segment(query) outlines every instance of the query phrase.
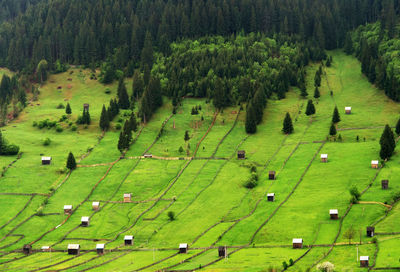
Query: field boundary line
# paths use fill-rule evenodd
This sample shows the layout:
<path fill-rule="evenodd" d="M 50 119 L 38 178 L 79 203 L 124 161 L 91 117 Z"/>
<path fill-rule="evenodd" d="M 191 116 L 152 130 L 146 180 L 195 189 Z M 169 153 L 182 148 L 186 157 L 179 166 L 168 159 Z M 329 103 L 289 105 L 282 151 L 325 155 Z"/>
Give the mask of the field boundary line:
<path fill-rule="evenodd" d="M 81 270 L 81 272 L 85 271 L 89 271 L 90 270 L 101 266 L 107 264 L 120 258 L 128 254 L 130 252 L 126 252 L 126 253 L 120 255 L 112 258 L 112 259 L 106 261 L 106 262 L 99 264 L 96 265 L 85 269 Z M 68 267 L 67 269 L 69 269 Z"/>
<path fill-rule="evenodd" d="M 32 195 L 31 197 L 24 206 L 17 214 L 4 224 L 1 227 L 0 225 L 0 230 L 7 226 L 9 224 L 21 214 L 29 205 L 32 201 L 34 199 L 35 195 Z M 0 241 L 2 241 L 1 239 Z"/>
<path fill-rule="evenodd" d="M 4 177 L 8 169 L 14 165 L 20 158 L 21 160 L 21 158 L 23 154 L 23 152 L 19 152 L 21 153 L 18 153 L 17 158 L 13 161 L 6 166 L 8 167 L 5 167 L 2 171 L 0 175 L 0 178 Z"/>

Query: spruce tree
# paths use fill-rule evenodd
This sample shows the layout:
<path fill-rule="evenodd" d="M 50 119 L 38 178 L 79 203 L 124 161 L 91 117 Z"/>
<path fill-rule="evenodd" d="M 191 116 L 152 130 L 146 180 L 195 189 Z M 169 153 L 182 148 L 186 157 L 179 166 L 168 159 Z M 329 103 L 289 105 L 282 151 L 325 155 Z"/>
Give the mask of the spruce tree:
<path fill-rule="evenodd" d="M 122 153 L 124 151 L 126 144 L 126 138 L 122 131 L 121 130 L 118 142 L 118 150 Z"/>
<path fill-rule="evenodd" d="M 321 85 L 321 75 L 319 71 L 320 70 L 318 70 L 315 75 L 314 82 L 315 87 L 320 87 Z"/>
<path fill-rule="evenodd" d="M 109 128 L 110 123 L 108 111 L 106 109 L 104 104 L 101 112 L 100 121 L 99 125 L 102 130 L 103 131 L 107 131 Z"/>
<path fill-rule="evenodd" d="M 395 131 L 397 135 L 400 135 L 400 119 L 399 119 L 396 125 Z"/>
<path fill-rule="evenodd" d="M 286 115 L 283 123 L 283 127 L 282 131 L 286 134 L 292 134 L 294 132 L 293 123 L 292 125 L 292 120 L 289 113 L 286 113 Z"/>
<path fill-rule="evenodd" d="M 308 100 L 307 109 L 306 107 L 306 112 L 305 112 L 307 116 L 309 116 L 315 114 L 316 110 L 312 100 Z"/>
<path fill-rule="evenodd" d="M 332 118 L 332 123 L 334 123 L 335 124 L 340 122 L 341 121 L 339 113 L 337 106 L 335 106 L 335 107 Z"/>
<path fill-rule="evenodd" d="M 380 139 L 381 150 L 380 151 L 380 157 L 385 160 L 390 158 L 393 154 L 396 146 L 396 144 L 393 132 L 389 125 L 386 125 L 384 130 Z"/>
<path fill-rule="evenodd" d="M 76 169 L 76 161 L 74 156 L 71 151 L 68 156 L 67 163 L 67 165 L 66 165 L 68 169 L 72 170 Z"/>
<path fill-rule="evenodd" d="M 334 123 L 332 123 L 330 129 L 329 133 L 331 136 L 335 136 L 337 133 L 337 131 Z"/>
<path fill-rule="evenodd" d="M 307 92 L 305 84 L 301 84 L 300 88 L 301 92 L 301 95 L 304 99 L 305 98 L 308 96 L 308 92 Z"/>
<path fill-rule="evenodd" d="M 189 133 L 186 129 L 184 137 L 184 141 L 186 142 L 190 140 L 190 139 Z"/>
<path fill-rule="evenodd" d="M 129 109 L 130 105 L 129 97 L 127 91 L 124 81 L 123 77 L 121 77 L 119 81 L 118 90 L 118 104 L 121 109 Z"/>
<path fill-rule="evenodd" d="M 255 114 L 253 106 L 253 103 L 250 102 L 247 107 L 246 114 L 245 129 L 248 134 L 252 134 L 256 133 L 257 129 L 256 117 Z"/>
<path fill-rule="evenodd" d="M 132 130 L 132 131 L 136 132 L 138 127 L 138 126 L 135 114 L 132 111 L 129 122 L 130 123 L 130 127 Z"/>
<path fill-rule="evenodd" d="M 139 70 L 135 70 L 133 77 L 132 90 L 132 95 L 131 100 L 134 101 L 134 100 L 139 101 L 139 100 L 143 93 L 144 89 L 144 84 L 143 79 L 141 75 Z"/>
<path fill-rule="evenodd" d="M 125 138 L 124 146 L 126 150 L 129 146 L 132 140 L 132 129 L 128 120 L 126 120 L 124 124 L 123 130 L 123 134 Z"/>
<path fill-rule="evenodd" d="M 314 94 L 314 98 L 316 98 L 316 99 L 320 97 L 320 92 L 318 87 L 315 87 Z"/>
<path fill-rule="evenodd" d="M 72 111 L 69 103 L 67 103 L 66 110 L 65 111 L 67 115 L 68 113 L 68 115 L 72 113 Z"/>

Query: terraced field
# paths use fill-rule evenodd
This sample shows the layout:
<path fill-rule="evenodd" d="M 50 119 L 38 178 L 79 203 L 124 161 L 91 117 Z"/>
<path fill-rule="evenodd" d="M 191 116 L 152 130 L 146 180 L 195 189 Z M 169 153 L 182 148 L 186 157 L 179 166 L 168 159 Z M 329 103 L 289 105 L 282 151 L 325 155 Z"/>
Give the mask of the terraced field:
<path fill-rule="evenodd" d="M 255 135 L 246 135 L 244 127 L 245 111 L 235 106 L 218 113 L 206 100 L 184 99 L 176 115 L 171 114 L 172 104 L 165 98 L 164 105 L 149 122 L 134 135 L 136 140 L 127 153 L 122 156 L 116 149 L 119 131 L 114 129 L 102 135 L 98 127 L 101 106 L 115 96 L 116 86 L 103 86 L 88 78 L 88 73 L 75 69 L 73 74 L 68 73 L 52 76 L 47 84 L 41 87 L 39 101 L 31 102 L 22 115 L 3 129 L 4 137 L 21 146 L 22 157 L 0 157 L 1 164 L 6 167 L 0 181 L 0 271 L 190 271 L 200 269 L 207 271 L 283 271 L 283 262 L 294 263 L 286 269 L 292 271 L 315 270 L 317 264 L 328 261 L 334 264 L 337 271 L 368 271 L 360 266 L 358 256 L 370 256 L 370 269 L 398 270 L 400 252 L 396 247 L 400 238 L 400 206 L 392 199 L 400 190 L 398 154 L 378 169 L 371 169 L 370 161 L 379 158 L 379 138 L 385 124 L 395 125 L 399 115 L 400 105 L 389 100 L 363 77 L 357 60 L 338 51 L 328 53 L 333 56 L 333 67 L 325 68 L 320 98 L 316 101 L 316 115 L 311 118 L 304 115 L 306 100 L 301 98 L 297 89 L 291 90 L 283 100 L 269 100 L 263 121 Z M 83 103 L 90 103 L 92 125 L 72 131 L 66 124 L 63 132 L 33 127 L 32 122 L 45 119 L 58 120 L 65 112 L 56 105 L 69 101 L 73 111 L 71 121 L 79 115 Z M 335 104 L 339 108 L 342 120 L 337 129 L 343 141 L 332 141 L 327 137 Z M 282 121 L 287 111 L 293 116 L 295 133 L 289 136 L 282 134 Z M 69 150 L 80 158 L 78 168 L 71 173 L 65 172 L 64 167 Z M 251 177 L 250 166 L 256 166 L 259 177 L 258 186 L 250 190 L 242 186 Z M 349 188 L 354 185 L 363 193 L 359 204 L 350 204 Z M 313 91 L 313 77 L 318 64 L 309 66 L 308 77 L 310 98 Z M 66 254 L 68 244 L 80 244 L 81 250 L 78 256 Z M 292 238 L 303 238 L 303 249 L 292 249 Z M 41 166 L 41 155 L 53 156 L 52 165 Z M 329 209 L 339 209 L 339 220 L 329 220 Z M 124 235 L 134 235 L 134 246 L 124 246 Z M 366 236 L 366 226 L 375 226 L 376 237 L 372 238 Z M 189 251 L 185 254 L 178 254 L 179 243 L 188 243 Z M 97 255 L 95 246 L 100 243 L 105 243 L 105 255 Z M 80 227 L 81 216 L 90 216 L 90 226 Z M 21 248 L 27 244 L 32 246 L 33 254 L 24 255 Z M 381 190 L 381 179 L 390 179 L 389 190 Z M 218 256 L 218 246 L 225 246 L 227 251 L 225 259 Z M 237 160 L 237 150 L 246 150 L 246 160 Z M 64 215 L 63 205 L 73 205 L 72 215 Z M 277 172 L 277 180 L 268 180 L 268 173 L 271 169 Z M 198 105 L 202 108 L 199 115 L 191 115 L 191 108 Z M 124 193 L 132 193 L 131 203 L 122 201 Z M 320 163 L 320 154 L 329 154 L 328 163 Z M 352 115 L 344 115 L 344 106 L 352 106 Z M 275 202 L 267 202 L 267 193 L 275 193 Z M 125 120 L 123 111 L 112 125 Z M 356 234 L 350 239 L 346 234 L 351 227 Z M 101 203 L 98 210 L 91 209 L 94 201 Z M 51 246 L 52 252 L 42 252 L 42 246 Z M 185 143 L 184 134 L 187 129 L 191 139 Z M 42 145 L 45 138 L 51 138 L 50 146 Z M 175 221 L 168 218 L 169 212 L 175 213 Z M 71 85 L 60 90 L 56 87 Z M 152 154 L 152 159 L 143 155 Z"/>

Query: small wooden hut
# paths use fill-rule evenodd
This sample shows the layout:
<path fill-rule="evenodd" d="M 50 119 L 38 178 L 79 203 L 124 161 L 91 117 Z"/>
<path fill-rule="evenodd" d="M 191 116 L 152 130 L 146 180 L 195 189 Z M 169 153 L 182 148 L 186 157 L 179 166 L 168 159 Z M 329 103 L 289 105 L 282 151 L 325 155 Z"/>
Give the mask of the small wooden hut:
<path fill-rule="evenodd" d="M 81 226 L 83 227 L 87 227 L 89 226 L 89 222 L 90 220 L 88 216 L 84 216 L 82 217 L 81 218 Z"/>
<path fill-rule="evenodd" d="M 72 213 L 72 209 L 73 209 L 72 205 L 64 205 L 64 214 L 71 214 Z"/>
<path fill-rule="evenodd" d="M 41 158 L 42 164 L 43 165 L 50 165 L 51 163 L 52 158 L 50 157 L 43 157 Z"/>
<path fill-rule="evenodd" d="M 267 200 L 270 202 L 274 202 L 275 198 L 275 193 L 268 193 L 267 196 Z"/>
<path fill-rule="evenodd" d="M 218 256 L 221 257 L 226 257 L 227 249 L 226 251 L 226 246 L 219 246 L 218 249 Z"/>
<path fill-rule="evenodd" d="M 276 172 L 274 171 L 269 171 L 269 180 L 275 180 L 276 178 Z"/>
<path fill-rule="evenodd" d="M 126 203 L 132 202 L 131 201 L 131 194 L 129 193 L 127 193 L 123 195 L 124 201 Z"/>
<path fill-rule="evenodd" d="M 133 241 L 134 237 L 131 235 L 126 235 L 124 238 L 124 242 L 125 246 L 129 246 L 133 245 Z"/>
<path fill-rule="evenodd" d="M 100 202 L 92 202 L 92 209 L 94 210 L 98 210 L 100 205 Z"/>
<path fill-rule="evenodd" d="M 32 252 L 32 246 L 28 244 L 27 244 L 23 246 L 23 253 L 27 255 L 31 254 Z"/>
<path fill-rule="evenodd" d="M 329 213 L 330 213 L 330 219 L 335 220 L 337 220 L 339 216 L 338 215 L 338 210 L 336 209 L 331 209 Z"/>
<path fill-rule="evenodd" d="M 345 107 L 345 113 L 347 114 L 351 114 L 352 112 L 352 107 Z"/>
<path fill-rule="evenodd" d="M 378 169 L 379 165 L 379 161 L 377 160 L 372 160 L 371 163 L 371 167 L 374 169 Z"/>
<path fill-rule="evenodd" d="M 182 254 L 187 253 L 188 249 L 188 244 L 186 243 L 181 243 L 179 246 L 179 253 L 184 253 Z"/>
<path fill-rule="evenodd" d="M 144 153 L 144 158 L 151 158 L 154 156 L 152 154 L 146 153 L 145 155 Z"/>
<path fill-rule="evenodd" d="M 368 226 L 366 230 L 367 230 L 367 237 L 373 237 L 374 235 L 375 227 L 371 226 Z"/>
<path fill-rule="evenodd" d="M 328 154 L 321 154 L 321 162 L 326 163 L 328 160 Z"/>
<path fill-rule="evenodd" d="M 104 254 L 105 244 L 97 244 L 96 247 L 97 254 L 102 255 Z"/>
<path fill-rule="evenodd" d="M 237 153 L 237 158 L 240 159 L 245 159 L 246 157 L 246 152 L 243 150 L 239 150 Z"/>
<path fill-rule="evenodd" d="M 41 252 L 51 252 L 51 250 L 50 246 L 42 246 L 41 250 L 43 251 Z"/>
<path fill-rule="evenodd" d="M 299 249 L 303 248 L 303 239 L 299 238 L 294 238 L 292 242 L 293 244 L 293 249 Z"/>
<path fill-rule="evenodd" d="M 382 189 L 384 189 L 385 190 L 389 188 L 389 180 L 382 180 L 382 184 L 380 185 L 382 185 Z"/>
<path fill-rule="evenodd" d="M 68 244 L 68 254 L 71 255 L 79 255 L 80 251 L 80 245 L 78 244 Z"/>
<path fill-rule="evenodd" d="M 360 256 L 360 267 L 369 267 L 369 256 Z"/>

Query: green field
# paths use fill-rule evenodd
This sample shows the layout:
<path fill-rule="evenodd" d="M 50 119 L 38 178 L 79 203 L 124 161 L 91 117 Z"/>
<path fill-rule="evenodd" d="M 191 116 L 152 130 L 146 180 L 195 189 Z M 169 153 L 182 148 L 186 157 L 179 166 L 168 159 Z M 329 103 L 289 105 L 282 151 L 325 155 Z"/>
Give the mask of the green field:
<path fill-rule="evenodd" d="M 111 130 L 102 137 L 98 124 L 102 106 L 116 95 L 117 85 L 106 86 L 89 79 L 89 72 L 76 67 L 65 73 L 54 75 L 41 87 L 38 101 L 31 101 L 21 115 L 1 130 L 8 141 L 20 145 L 22 157 L 0 157 L 1 166 L 6 167 L 15 160 L 0 179 L 0 271 L 155 271 L 159 270 L 250 271 L 282 271 L 284 262 L 295 261 L 288 271 L 313 271 L 319 263 L 328 261 L 334 264 L 337 271 L 368 271 L 360 266 L 357 256 L 370 256 L 370 266 L 377 268 L 400 267 L 398 244 L 400 236 L 400 206 L 392 201 L 394 195 L 400 192 L 400 184 L 397 178 L 399 153 L 380 169 L 371 169 L 370 161 L 379 159 L 379 138 L 386 124 L 395 125 L 400 113 L 400 105 L 390 100 L 361 74 L 359 61 L 334 50 L 332 67 L 324 69 L 320 98 L 315 102 L 317 114 L 311 118 L 304 114 L 307 100 L 301 98 L 299 89 L 292 89 L 283 100 L 270 99 L 264 114 L 264 120 L 254 135 L 246 135 L 244 127 L 245 111 L 233 106 L 217 113 L 211 104 L 202 99 L 184 99 L 176 114 L 172 115 L 172 105 L 168 98 L 150 121 L 137 132 L 135 142 L 123 158 L 117 148 L 119 131 L 115 127 L 125 121 L 124 111 L 114 119 Z M 68 117 L 72 123 L 82 111 L 83 103 L 90 103 L 91 125 L 74 130 L 64 121 L 62 132 L 33 126 L 33 122 L 48 119 L 58 121 L 65 113 L 57 105 L 71 103 L 72 115 Z M 334 141 L 327 138 L 335 104 L 339 109 L 342 120 L 337 127 L 343 141 Z M 293 118 L 295 133 L 289 136 L 282 134 L 282 121 L 287 111 Z M 70 174 L 64 170 L 68 151 L 74 152 L 79 167 Z M 259 177 L 258 186 L 247 190 L 243 184 L 251 177 L 250 166 L 256 166 Z M 350 206 L 348 189 L 355 185 L 362 194 L 361 203 Z M 313 97 L 313 75 L 320 64 L 308 66 L 307 77 L 309 97 Z M 67 255 L 67 245 L 73 243 L 81 244 L 81 255 Z M 292 238 L 303 238 L 304 249 L 292 249 Z M 189 243 L 188 254 L 177 254 L 179 243 Z M 329 209 L 339 209 L 339 220 L 329 220 Z M 124 246 L 124 235 L 134 235 L 134 246 Z M 97 243 L 105 243 L 105 255 L 98 256 L 95 249 Z M 366 226 L 375 226 L 376 238 L 366 237 Z M 218 258 L 218 246 L 227 246 L 227 258 Z M 42 155 L 53 157 L 51 166 L 41 166 Z M 31 255 L 22 254 L 22 246 L 30 243 L 34 251 Z M 90 225 L 86 228 L 79 225 L 82 216 L 90 216 Z M 73 205 L 72 216 L 64 215 L 63 205 Z M 389 190 L 381 190 L 381 179 L 390 179 Z M 246 160 L 237 160 L 237 150 L 246 150 Z M 132 193 L 132 203 L 123 203 L 124 193 Z M 277 172 L 277 180 L 267 180 L 270 169 Z M 192 107 L 201 105 L 200 115 L 191 115 Z M 328 163 L 321 163 L 319 157 L 325 153 L 329 155 Z M 356 231 L 351 240 L 345 234 L 350 227 Z M 352 106 L 352 115 L 344 115 L 344 106 Z M 275 202 L 267 202 L 267 193 L 275 193 Z M 100 201 L 100 210 L 92 210 L 92 201 Z M 41 252 L 41 246 L 51 246 L 53 252 Z M 189 131 L 190 141 L 184 142 L 184 132 Z M 51 145 L 42 145 L 45 138 L 51 138 Z M 168 212 L 175 213 L 175 220 L 168 220 Z M 166 120 L 161 138 L 156 137 Z M 143 158 L 144 153 L 152 154 L 155 158 Z"/>

